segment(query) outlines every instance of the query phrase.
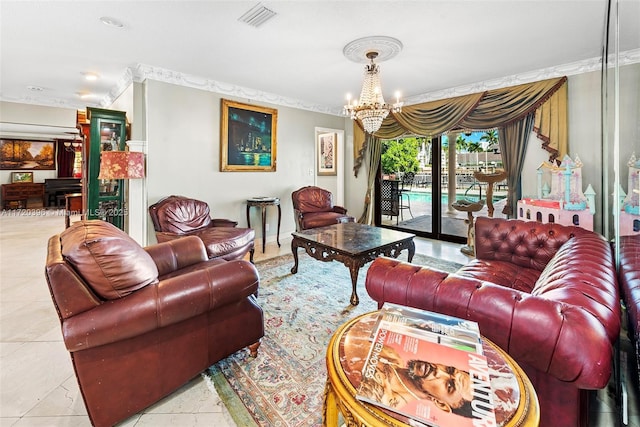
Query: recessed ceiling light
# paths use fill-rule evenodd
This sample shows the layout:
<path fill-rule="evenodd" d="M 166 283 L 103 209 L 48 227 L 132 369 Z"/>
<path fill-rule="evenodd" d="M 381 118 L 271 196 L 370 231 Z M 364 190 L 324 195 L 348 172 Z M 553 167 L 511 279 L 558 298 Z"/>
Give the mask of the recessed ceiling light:
<path fill-rule="evenodd" d="M 90 72 L 86 72 L 81 74 L 85 75 L 84 76 L 86 80 L 90 81 L 94 81 L 98 79 L 98 74 Z"/>
<path fill-rule="evenodd" d="M 44 89 L 43 87 L 30 85 L 31 86 L 27 86 L 27 89 L 31 91 L 38 92 L 44 91 Z"/>
<path fill-rule="evenodd" d="M 108 26 L 115 28 L 123 28 L 124 24 L 118 20 L 114 18 L 110 17 L 101 17 L 100 20 L 102 23 Z"/>
<path fill-rule="evenodd" d="M 87 99 L 94 98 L 95 96 L 94 94 L 87 92 L 83 92 L 76 94 L 82 99 Z"/>

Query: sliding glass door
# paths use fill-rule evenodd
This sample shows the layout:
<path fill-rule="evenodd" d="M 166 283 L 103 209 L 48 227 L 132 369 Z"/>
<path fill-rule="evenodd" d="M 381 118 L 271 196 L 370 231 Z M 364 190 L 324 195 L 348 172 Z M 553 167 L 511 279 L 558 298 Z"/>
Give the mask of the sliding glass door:
<path fill-rule="evenodd" d="M 382 146 L 380 191 L 380 222 L 382 226 L 410 232 L 420 236 L 462 243 L 467 241 L 469 230 L 469 216 L 489 216 L 489 211 L 493 209 L 493 216 L 500 217 L 507 190 L 506 181 L 500 178 L 502 162 L 498 147 L 497 131 L 473 132 L 445 135 L 441 137 L 429 138 L 417 136 L 401 138 L 391 141 L 384 141 Z M 493 197 L 490 204 L 486 199 L 489 184 L 492 180 Z"/>

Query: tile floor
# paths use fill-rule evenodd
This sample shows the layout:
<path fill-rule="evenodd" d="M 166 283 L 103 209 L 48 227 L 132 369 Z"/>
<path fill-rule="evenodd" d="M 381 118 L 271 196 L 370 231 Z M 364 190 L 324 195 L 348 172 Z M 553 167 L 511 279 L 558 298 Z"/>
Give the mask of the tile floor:
<path fill-rule="evenodd" d="M 64 218 L 59 210 L 40 211 L 36 210 L 29 215 L 13 215 L 17 211 L 0 212 L 0 426 L 90 426 L 89 420 L 81 398 L 68 353 L 63 345 L 59 324 L 43 274 L 48 237 L 64 230 Z M 224 405 L 216 398 L 202 378 L 198 376 L 182 388 L 151 407 L 123 422 L 119 426 L 235 426 Z M 459 251 L 461 245 L 416 238 L 417 252 L 465 264 L 468 258 Z M 593 395 L 594 426 L 615 426 L 616 410 L 606 389 Z M 259 260 L 290 252 L 289 240 L 283 238 L 279 249 L 275 243 L 268 243 L 264 254 L 257 248 L 254 259 Z M 639 426 L 637 416 L 632 425 Z M 630 398 L 637 400 L 637 395 Z"/>

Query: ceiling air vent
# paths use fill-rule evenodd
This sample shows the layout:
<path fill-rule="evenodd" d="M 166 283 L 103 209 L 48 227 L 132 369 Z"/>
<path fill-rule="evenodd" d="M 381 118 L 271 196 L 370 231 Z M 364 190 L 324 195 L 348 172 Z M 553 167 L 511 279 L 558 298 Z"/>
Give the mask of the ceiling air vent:
<path fill-rule="evenodd" d="M 256 5 L 241 16 L 238 20 L 252 26 L 257 28 L 276 15 L 275 12 L 265 7 L 262 3 L 259 3 Z"/>

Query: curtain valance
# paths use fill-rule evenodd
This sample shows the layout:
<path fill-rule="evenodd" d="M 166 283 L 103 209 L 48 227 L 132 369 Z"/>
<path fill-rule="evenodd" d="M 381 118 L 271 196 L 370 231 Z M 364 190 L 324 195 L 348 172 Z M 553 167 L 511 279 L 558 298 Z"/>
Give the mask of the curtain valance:
<path fill-rule="evenodd" d="M 383 139 L 391 139 L 406 134 L 429 136 L 437 136 L 453 130 L 483 130 L 503 127 L 523 119 L 529 114 L 536 112 L 535 130 L 544 142 L 543 147 L 550 152 L 550 158 L 562 158 L 567 151 L 567 77 L 546 80 L 441 100 L 412 105 L 404 107 L 401 113 L 391 114 L 385 119 L 379 131 L 374 136 Z M 354 123 L 354 172 L 356 176 L 364 155 L 366 141 L 363 130 Z"/>

